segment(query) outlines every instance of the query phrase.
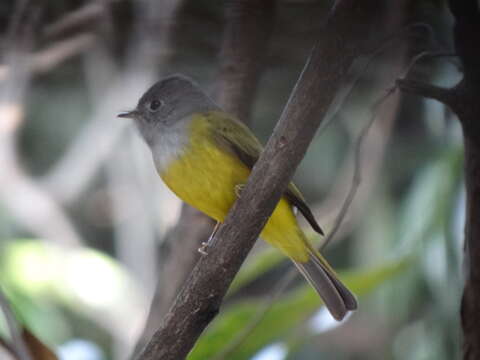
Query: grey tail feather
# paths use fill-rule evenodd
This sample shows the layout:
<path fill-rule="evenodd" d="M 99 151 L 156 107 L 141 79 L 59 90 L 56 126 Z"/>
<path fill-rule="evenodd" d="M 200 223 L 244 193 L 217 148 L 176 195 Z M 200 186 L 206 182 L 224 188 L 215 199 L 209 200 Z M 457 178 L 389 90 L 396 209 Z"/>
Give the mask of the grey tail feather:
<path fill-rule="evenodd" d="M 357 301 L 354 295 L 349 291 L 323 262 L 312 252 L 308 261 L 304 263 L 294 261 L 294 263 L 301 273 L 318 293 L 324 302 L 329 311 L 336 320 L 342 320 L 349 311 L 357 309 Z"/>

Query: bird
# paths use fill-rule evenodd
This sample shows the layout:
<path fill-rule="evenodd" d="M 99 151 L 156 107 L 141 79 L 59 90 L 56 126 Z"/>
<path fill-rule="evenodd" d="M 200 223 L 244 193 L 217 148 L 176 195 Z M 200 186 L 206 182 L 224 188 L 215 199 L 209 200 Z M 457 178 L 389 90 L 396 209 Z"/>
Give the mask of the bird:
<path fill-rule="evenodd" d="M 259 141 L 247 126 L 218 106 L 200 87 L 195 81 L 181 74 L 173 74 L 160 80 L 152 86 L 141 96 L 136 107 L 131 111 L 120 113 L 118 117 L 132 119 L 138 131 L 150 149 L 155 167 L 160 177 L 170 190 L 185 202 L 215 220 L 217 225 L 222 223 L 233 204 L 239 196 L 263 148 Z M 334 319 L 342 320 L 348 312 L 357 309 L 357 299 L 339 279 L 335 272 L 318 250 L 312 245 L 299 225 L 295 213 L 297 209 L 301 213 L 316 232 L 323 235 L 323 232 L 298 188 L 291 181 L 259 236 L 264 240 L 277 248 L 292 261 L 300 272 L 318 293 Z M 199 251 L 205 253 L 206 243 Z"/>

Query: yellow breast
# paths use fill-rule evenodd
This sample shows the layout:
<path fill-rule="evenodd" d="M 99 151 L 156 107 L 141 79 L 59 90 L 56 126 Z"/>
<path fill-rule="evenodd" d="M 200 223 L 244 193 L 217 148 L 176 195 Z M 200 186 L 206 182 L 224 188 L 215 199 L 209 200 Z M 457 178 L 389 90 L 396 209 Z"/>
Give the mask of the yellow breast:
<path fill-rule="evenodd" d="M 233 155 L 219 148 L 209 132 L 209 123 L 201 116 L 195 116 L 186 130 L 189 132 L 189 141 L 181 155 L 170 163 L 160 174 L 163 180 L 172 191 L 185 202 L 198 209 L 219 222 L 223 220 L 236 199 L 235 185 L 246 183 L 250 170 Z"/>

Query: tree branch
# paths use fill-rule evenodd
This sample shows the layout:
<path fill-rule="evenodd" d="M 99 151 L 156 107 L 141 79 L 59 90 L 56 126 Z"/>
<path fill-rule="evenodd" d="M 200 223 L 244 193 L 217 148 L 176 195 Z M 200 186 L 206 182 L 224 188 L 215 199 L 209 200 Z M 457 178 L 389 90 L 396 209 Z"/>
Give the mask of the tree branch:
<path fill-rule="evenodd" d="M 369 28 L 374 21 L 375 7 L 380 4 L 376 1 L 343 0 L 337 3 L 336 9 L 320 35 L 320 39 L 315 46 L 295 88 L 265 149 L 254 168 L 240 199 L 235 203 L 224 223 L 219 229 L 216 236 L 221 245 L 209 248 L 209 255 L 201 258 L 166 316 L 162 325 L 140 356 L 140 360 L 160 359 L 164 360 L 185 358 L 204 329 L 218 312 L 222 300 L 230 284 L 276 205 L 313 137 L 340 86 L 342 79 L 356 57 Z"/>
<path fill-rule="evenodd" d="M 49 40 L 56 37 L 63 36 L 67 33 L 72 31 L 72 29 L 78 29 L 84 27 L 88 27 L 91 31 L 92 24 L 102 20 L 107 9 L 107 5 L 111 2 L 109 0 L 105 1 L 92 1 L 66 14 L 54 22 L 45 26 L 42 32 L 42 39 Z"/>
<path fill-rule="evenodd" d="M 225 12 L 226 24 L 220 58 L 220 70 L 216 85 L 215 97 L 224 110 L 234 115 L 244 122 L 249 122 L 253 101 L 255 97 L 259 78 L 264 64 L 265 50 L 272 31 L 275 17 L 275 0 L 229 0 L 225 6 Z"/>
<path fill-rule="evenodd" d="M 74 56 L 78 55 L 91 48 L 96 39 L 94 35 L 87 33 L 81 33 L 64 40 L 59 41 L 44 49 L 29 55 L 26 66 L 29 68 L 29 72 L 33 75 L 48 72 L 62 62 L 69 59 Z M 12 66 L 0 65 L 0 81 L 5 81 L 9 75 Z"/>
<path fill-rule="evenodd" d="M 464 77 L 455 88 L 458 99 L 458 105 L 453 109 L 457 114 L 463 126 L 465 153 L 466 216 L 464 254 L 465 284 L 460 311 L 463 334 L 463 359 L 468 360 L 480 359 L 480 224 L 478 220 L 480 216 L 480 127 L 479 123 L 480 115 L 480 49 L 476 40 L 480 31 L 480 4 L 475 0 L 467 0 L 459 2 L 449 0 L 449 6 L 455 18 L 454 33 L 455 49 L 460 58 L 464 71 Z"/>
<path fill-rule="evenodd" d="M 414 80 L 398 79 L 396 82 L 396 84 L 402 91 L 415 94 L 427 98 L 434 99 L 452 108 L 452 110 L 455 105 L 456 98 L 454 89 L 440 87 L 426 83 Z"/>

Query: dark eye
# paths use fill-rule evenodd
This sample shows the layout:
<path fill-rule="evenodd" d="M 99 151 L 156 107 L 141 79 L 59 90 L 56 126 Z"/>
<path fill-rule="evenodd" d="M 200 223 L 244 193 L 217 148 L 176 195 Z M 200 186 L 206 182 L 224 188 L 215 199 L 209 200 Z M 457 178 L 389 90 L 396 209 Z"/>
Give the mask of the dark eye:
<path fill-rule="evenodd" d="M 153 112 L 157 111 L 163 104 L 163 101 L 159 100 L 154 100 L 150 102 L 149 106 L 149 110 Z"/>

